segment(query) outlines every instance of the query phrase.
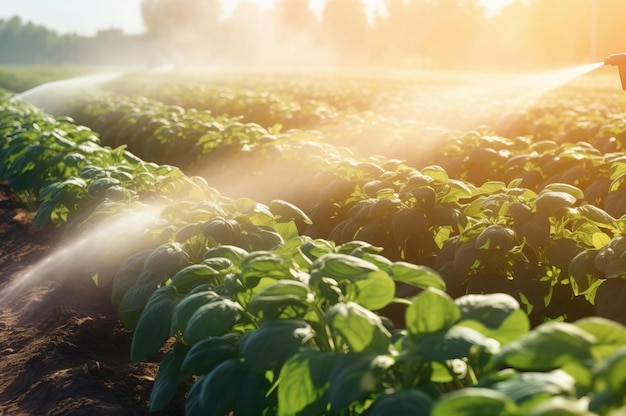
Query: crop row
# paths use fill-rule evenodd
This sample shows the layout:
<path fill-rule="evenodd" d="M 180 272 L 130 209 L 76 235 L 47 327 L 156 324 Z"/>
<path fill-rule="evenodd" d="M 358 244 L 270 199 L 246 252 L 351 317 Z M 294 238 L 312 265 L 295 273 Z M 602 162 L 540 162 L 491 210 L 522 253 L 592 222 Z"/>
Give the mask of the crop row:
<path fill-rule="evenodd" d="M 534 142 L 522 137 L 511 139 L 471 131 L 463 134 L 450 133 L 430 138 L 441 143 L 426 161 L 432 163 L 418 169 L 415 163 L 380 157 L 360 157 L 347 149 L 329 144 L 327 134 L 296 130 L 273 134 L 256 124 L 222 120 L 220 130 L 210 129 L 192 148 L 197 161 L 185 168 L 202 176 L 221 191 L 268 202 L 272 199 L 284 199 L 301 208 L 313 222 L 307 226 L 301 225 L 300 231 L 308 236 L 343 243 L 358 239 L 382 248 L 385 257 L 433 267 L 445 278 L 449 293 L 458 296 L 467 293 L 502 292 L 509 293 L 523 303 L 535 324 L 546 319 L 572 319 L 594 313 L 594 304 L 597 313 L 624 322 L 621 297 L 625 287 L 622 272 L 613 270 L 608 264 L 623 254 L 622 244 L 624 205 L 624 159 L 617 146 L 604 153 L 587 142 L 563 143 L 547 140 Z M 88 104 L 84 113 L 95 115 L 95 126 L 110 123 L 135 137 L 145 129 L 146 117 L 134 124 L 145 108 L 149 118 L 161 111 L 159 138 L 171 130 L 183 129 L 176 134 L 167 133 L 166 154 L 174 159 L 178 143 L 184 150 L 200 133 L 192 121 L 186 129 L 180 120 L 194 120 L 196 112 L 145 100 L 107 97 Z M 599 137 L 608 137 L 617 127 L 605 128 Z M 619 141 L 611 136 L 603 142 L 618 145 Z M 124 141 L 125 134 L 114 135 L 110 140 Z M 608 250 L 617 253 L 606 258 Z"/>
<path fill-rule="evenodd" d="M 185 407 L 188 414 L 222 414 L 234 409 L 237 414 L 390 414 L 409 411 L 436 414 L 547 414 L 558 409 L 582 415 L 588 410 L 602 414 L 624 405 L 626 328 L 601 318 L 586 318 L 572 323 L 546 322 L 531 330 L 529 320 L 514 298 L 506 294 L 450 296 L 443 291 L 453 280 L 424 266 L 404 261 L 404 249 L 395 254 L 386 246 L 383 252 L 368 243 L 299 236 L 298 227 L 310 223 L 309 216 L 292 204 L 277 199 L 263 205 L 248 198 L 227 199 L 198 178 L 189 178 L 176 168 L 145 162 L 121 148 L 100 147 L 94 133 L 65 119 L 54 119 L 16 101 L 5 104 L 0 125 L 3 141 L 0 151 L 1 179 L 14 184 L 22 174 L 31 175 L 26 189 L 38 197 L 40 206 L 36 218 L 38 224 L 71 222 L 77 228 L 114 214 L 156 202 L 163 207 L 159 222 L 148 232 L 154 238 L 109 275 L 113 299 L 123 322 L 135 330 L 131 352 L 133 360 L 151 357 L 170 339 L 174 344 L 161 363 L 151 399 L 152 411 L 165 407 L 180 384 L 192 383 Z M 396 161 L 367 162 L 346 154 L 322 144 L 300 143 L 294 138 L 281 138 L 258 145 L 259 155 L 266 158 L 273 144 L 281 144 L 280 151 L 302 164 L 301 153 L 288 150 L 308 145 L 308 162 L 327 162 L 326 169 L 342 174 L 333 205 L 349 216 L 338 219 L 338 226 L 350 220 L 392 220 L 390 230 L 409 239 L 424 224 L 440 254 L 466 247 L 471 263 L 458 252 L 469 278 L 485 274 L 488 261 L 504 259 L 507 266 L 552 264 L 552 276 L 547 272 L 537 280 L 567 287 L 575 282 L 578 293 L 621 279 L 619 271 L 621 223 L 600 209 L 584 203 L 584 193 L 573 185 L 555 184 L 539 192 L 491 181 L 479 187 L 449 177 L 444 169 L 434 166 L 416 170 Z M 565 260 L 590 262 L 605 267 L 603 276 L 588 267 L 583 276 L 560 275 L 566 263 L 551 264 L 549 257 L 541 257 L 560 239 L 585 250 Z M 81 161 L 65 170 L 29 162 L 31 147 L 51 149 L 45 157 Z M 394 304 L 403 307 L 403 330 L 384 317 L 384 310 Z M 414 288 L 418 296 L 396 297 L 398 287 Z M 324 222 L 319 210 L 310 227 Z M 527 275 L 504 276 L 507 280 L 522 281 Z M 524 295 L 527 312 L 537 306 Z M 528 242 L 537 234 L 541 244 Z M 107 283 L 98 269 L 99 284 Z"/>

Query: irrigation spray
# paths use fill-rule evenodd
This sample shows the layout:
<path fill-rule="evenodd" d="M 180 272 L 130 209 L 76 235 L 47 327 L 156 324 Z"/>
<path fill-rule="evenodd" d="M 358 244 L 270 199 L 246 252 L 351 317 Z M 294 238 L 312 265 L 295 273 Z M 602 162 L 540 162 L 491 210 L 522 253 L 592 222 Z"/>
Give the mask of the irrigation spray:
<path fill-rule="evenodd" d="M 94 273 L 102 272 L 102 267 L 109 268 L 114 267 L 131 254 L 142 249 L 143 238 L 145 232 L 156 224 L 163 208 L 156 206 L 145 206 L 126 210 L 103 220 L 98 224 L 80 231 L 73 235 L 68 236 L 66 242 L 61 244 L 53 252 L 24 273 L 18 276 L 9 284 L 0 289 L 0 305 L 9 305 L 35 286 L 45 284 L 57 284 L 68 278 L 77 277 L 89 279 L 90 275 L 95 280 Z M 89 284 L 88 280 L 76 284 Z"/>

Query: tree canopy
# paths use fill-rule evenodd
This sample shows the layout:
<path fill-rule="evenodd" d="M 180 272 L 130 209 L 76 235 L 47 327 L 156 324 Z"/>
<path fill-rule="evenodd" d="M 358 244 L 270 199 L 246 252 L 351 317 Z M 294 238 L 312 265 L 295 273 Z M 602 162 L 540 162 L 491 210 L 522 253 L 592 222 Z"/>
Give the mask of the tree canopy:
<path fill-rule="evenodd" d="M 111 60 L 130 55 L 136 60 L 199 64 L 327 66 L 332 65 L 398 67 L 462 68 L 525 68 L 557 66 L 595 62 L 610 54 L 621 52 L 626 44 L 626 36 L 621 19 L 624 0 L 515 0 L 495 16 L 488 16 L 478 0 L 384 0 L 385 10 L 369 11 L 362 0 L 327 0 L 323 11 L 314 11 L 310 0 L 278 0 L 272 9 L 262 8 L 252 0 L 241 0 L 229 16 L 224 13 L 224 0 L 143 0 L 141 11 L 147 30 L 146 35 L 129 42 L 109 38 L 88 42 L 79 36 L 59 35 L 43 27 L 24 22 L 17 17 L 0 21 L 0 63 L 20 64 L 33 63 L 59 64 L 92 61 L 95 49 L 99 50 L 98 60 Z M 133 50 L 125 55 L 120 50 L 129 49 Z"/>

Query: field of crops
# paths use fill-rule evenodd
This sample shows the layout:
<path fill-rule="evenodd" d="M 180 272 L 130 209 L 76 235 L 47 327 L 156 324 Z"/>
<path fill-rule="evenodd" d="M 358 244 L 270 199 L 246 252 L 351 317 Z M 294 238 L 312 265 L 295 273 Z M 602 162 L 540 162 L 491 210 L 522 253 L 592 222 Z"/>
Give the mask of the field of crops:
<path fill-rule="evenodd" d="M 40 234 L 57 228 L 68 234 L 100 232 L 89 261 L 79 267 L 84 286 L 96 284 L 108 293 L 122 323 L 134 332 L 129 356 L 132 361 L 150 360 L 164 350 L 150 395 L 150 411 L 163 411 L 182 390 L 186 415 L 384 415 L 399 414 L 462 415 L 618 415 L 626 411 L 626 94 L 593 77 L 556 89 L 529 103 L 512 99 L 503 78 L 491 89 L 480 90 L 459 74 L 256 74 L 173 76 L 172 72 L 129 75 L 56 107 L 54 117 L 6 92 L 0 98 L 0 177 L 31 212 Z M 114 222 L 138 216 L 145 222 L 131 233 Z"/>

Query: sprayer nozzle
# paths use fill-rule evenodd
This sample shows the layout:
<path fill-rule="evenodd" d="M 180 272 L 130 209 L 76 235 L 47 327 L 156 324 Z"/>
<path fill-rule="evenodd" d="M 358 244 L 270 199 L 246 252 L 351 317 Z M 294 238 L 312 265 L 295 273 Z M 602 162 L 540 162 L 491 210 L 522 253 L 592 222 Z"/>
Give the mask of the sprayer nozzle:
<path fill-rule="evenodd" d="M 619 54 L 614 54 L 604 59 L 604 64 L 607 65 L 613 65 L 613 66 L 626 64 L 626 53 L 621 53 Z"/>

